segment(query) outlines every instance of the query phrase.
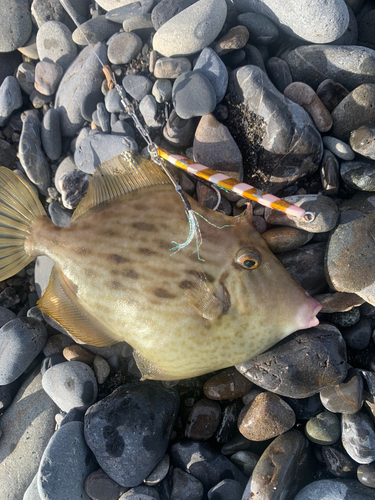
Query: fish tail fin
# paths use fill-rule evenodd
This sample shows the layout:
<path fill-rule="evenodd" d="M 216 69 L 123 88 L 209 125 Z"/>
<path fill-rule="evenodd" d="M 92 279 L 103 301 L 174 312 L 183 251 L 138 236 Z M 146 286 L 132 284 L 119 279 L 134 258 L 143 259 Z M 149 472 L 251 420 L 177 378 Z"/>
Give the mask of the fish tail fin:
<path fill-rule="evenodd" d="M 25 250 L 25 242 L 31 231 L 31 226 L 33 222 L 37 217 L 46 215 L 42 205 L 38 197 L 29 185 L 24 180 L 9 169 L 5 167 L 0 167 L 0 281 L 6 280 L 21 270 L 35 258 Z"/>

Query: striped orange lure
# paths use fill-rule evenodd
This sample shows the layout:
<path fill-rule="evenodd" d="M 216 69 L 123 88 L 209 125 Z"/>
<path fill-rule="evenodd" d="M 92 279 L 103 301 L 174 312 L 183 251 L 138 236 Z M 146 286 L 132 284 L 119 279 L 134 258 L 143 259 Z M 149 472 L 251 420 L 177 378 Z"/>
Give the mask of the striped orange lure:
<path fill-rule="evenodd" d="M 205 180 L 220 188 L 236 194 L 247 199 L 254 201 L 266 207 L 285 213 L 286 215 L 293 216 L 308 222 L 314 221 L 314 214 L 294 205 L 271 194 L 266 193 L 248 184 L 241 182 L 233 178 L 202 165 L 194 162 L 187 158 L 180 155 L 172 155 L 167 151 L 157 146 L 157 152 L 160 157 L 177 167 L 197 177 Z"/>

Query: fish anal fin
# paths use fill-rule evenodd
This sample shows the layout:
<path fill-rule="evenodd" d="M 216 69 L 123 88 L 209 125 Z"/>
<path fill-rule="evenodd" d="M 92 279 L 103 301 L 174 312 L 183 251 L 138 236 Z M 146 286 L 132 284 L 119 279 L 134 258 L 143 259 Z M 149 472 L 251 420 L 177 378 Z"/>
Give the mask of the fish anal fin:
<path fill-rule="evenodd" d="M 37 304 L 41 311 L 49 316 L 66 330 L 73 337 L 86 344 L 98 347 L 110 346 L 114 344 L 118 341 L 108 335 L 95 325 L 92 320 L 77 307 L 73 302 L 71 296 L 73 292 L 68 280 L 54 266 L 52 270 L 49 283 L 47 288 Z"/>
<path fill-rule="evenodd" d="M 84 197 L 77 207 L 72 217 L 72 223 L 91 209 L 103 203 L 114 199 L 136 190 L 157 185 L 169 184 L 170 180 L 160 167 L 155 162 L 143 158 L 140 154 L 135 151 L 125 151 L 125 152 L 103 163 L 95 172 L 90 183 L 89 189 Z"/>
<path fill-rule="evenodd" d="M 227 312 L 230 305 L 229 293 L 224 285 L 220 285 L 218 293 L 215 293 L 213 286 L 206 278 L 204 273 L 197 273 L 189 277 L 188 284 L 184 291 L 187 299 L 193 309 L 201 316 L 205 319 L 212 321 L 220 317 Z"/>

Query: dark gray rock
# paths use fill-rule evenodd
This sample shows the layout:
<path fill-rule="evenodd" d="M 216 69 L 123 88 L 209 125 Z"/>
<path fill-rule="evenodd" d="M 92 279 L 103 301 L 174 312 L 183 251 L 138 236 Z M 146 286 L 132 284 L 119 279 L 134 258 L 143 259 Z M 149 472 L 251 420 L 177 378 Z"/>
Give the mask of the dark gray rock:
<path fill-rule="evenodd" d="M 179 468 L 175 467 L 173 471 L 173 488 L 171 494 L 171 500 L 201 500 L 203 496 L 204 492 L 203 486 L 201 482 L 191 474 L 188 473 Z"/>
<path fill-rule="evenodd" d="M 356 473 L 358 464 L 351 459 L 347 454 L 332 446 L 323 446 L 322 449 L 322 455 L 325 462 L 327 466 L 328 471 L 332 474 L 337 477 L 346 478 L 352 478 L 356 477 Z"/>
<path fill-rule="evenodd" d="M 102 469 L 98 469 L 90 474 L 87 478 L 85 482 L 85 491 L 90 498 L 97 500 L 119 500 L 119 498 L 127 489 L 123 487 L 118 484 L 105 473 Z"/>
<path fill-rule="evenodd" d="M 0 53 L 0 86 L 6 77 L 14 75 L 17 70 L 17 67 L 23 62 L 21 54 L 18 50 L 6 53 Z"/>
<path fill-rule="evenodd" d="M 15 380 L 22 374 L 43 348 L 47 340 L 47 332 L 45 326 L 40 322 L 32 318 L 15 318 L 6 323 L 0 330 L 0 385 L 5 385 L 9 384 Z"/>
<path fill-rule="evenodd" d="M 323 193 L 329 196 L 334 196 L 338 194 L 339 190 L 339 163 L 335 155 L 329 150 L 325 149 L 324 152 L 323 157 L 320 168 L 320 176 L 323 188 Z"/>
<path fill-rule="evenodd" d="M 287 99 L 276 89 L 263 71 L 258 67 L 249 65 L 234 70 L 231 74 L 229 87 L 231 103 L 242 106 L 242 113 L 233 117 L 234 125 L 245 118 L 249 123 L 252 137 L 247 137 L 248 131 L 239 127 L 238 131 L 242 136 L 244 141 L 248 140 L 250 145 L 246 153 L 248 159 L 255 145 L 256 157 L 252 163 L 243 165 L 249 170 L 247 181 L 261 189 L 272 193 L 293 182 L 307 174 L 316 171 L 322 157 L 323 151 L 321 137 L 307 112 L 300 106 Z M 254 139 L 254 125 L 257 129 L 258 139 Z M 262 172 L 261 177 L 257 172 Z"/>
<path fill-rule="evenodd" d="M 357 472 L 358 480 L 364 485 L 368 487 L 373 488 L 375 487 L 375 464 L 373 463 L 371 464 L 364 464 L 359 466 L 357 470 Z"/>
<path fill-rule="evenodd" d="M 215 109 L 216 103 L 216 94 L 214 89 L 209 80 L 200 71 L 192 71 L 181 74 L 175 81 L 172 90 L 172 98 L 174 107 L 177 114 L 184 119 L 188 119 L 197 116 L 202 116 L 210 113 Z"/>
<path fill-rule="evenodd" d="M 375 436 L 374 425 L 370 417 L 361 412 L 354 414 L 342 414 L 342 443 L 349 456 L 358 463 L 363 464 L 369 464 L 375 460 Z"/>
<path fill-rule="evenodd" d="M 316 93 L 328 110 L 331 113 L 340 102 L 349 94 L 349 90 L 339 83 L 331 79 L 325 79 L 317 88 Z"/>
<path fill-rule="evenodd" d="M 108 57 L 109 61 L 113 64 L 127 64 L 139 54 L 142 48 L 143 44 L 141 38 L 137 34 L 133 33 L 126 32 L 122 32 L 113 37 L 109 40 L 108 47 Z M 133 4 L 137 6 L 137 3 Z"/>
<path fill-rule="evenodd" d="M 84 410 L 94 404 L 97 398 L 98 389 L 95 376 L 91 368 L 84 363 L 77 361 L 71 361 L 69 362 L 61 363 L 53 366 L 46 371 L 43 376 L 43 387 L 46 392 L 59 407 L 63 411 L 67 412 L 73 408 Z"/>
<path fill-rule="evenodd" d="M 116 89 L 109 89 L 105 97 L 104 101 L 106 108 L 109 113 L 119 113 L 124 111 L 124 109 L 121 103 L 121 97 Z M 124 88 L 123 91 L 125 93 Z"/>
<path fill-rule="evenodd" d="M 370 343 L 372 332 L 372 328 L 371 321 L 367 318 L 361 318 L 358 323 L 342 331 L 343 336 L 348 347 L 354 349 L 359 350 L 366 349 Z"/>
<path fill-rule="evenodd" d="M 233 479 L 238 482 L 244 487 L 246 483 L 246 478 L 235 465 L 231 462 L 223 455 L 205 443 L 191 441 L 175 443 L 171 448 L 171 461 L 174 467 L 180 468 L 189 473 L 201 482 L 206 492 L 221 481 L 228 478 Z"/>
<path fill-rule="evenodd" d="M 155 30 L 157 30 L 170 19 L 175 16 L 188 7 L 194 4 L 198 0 L 162 0 L 152 9 L 151 19 Z"/>
<path fill-rule="evenodd" d="M 47 59 L 59 64 L 65 71 L 77 55 L 77 47 L 72 40 L 72 33 L 66 25 L 58 21 L 48 21 L 41 26 L 37 32 L 36 43 L 38 53 L 40 61 Z"/>
<path fill-rule="evenodd" d="M 179 117 L 174 108 L 168 118 L 167 122 L 163 130 L 163 137 L 171 144 L 177 146 L 182 147 L 190 145 L 194 136 L 195 128 L 196 128 L 193 119 L 185 120 Z"/>
<path fill-rule="evenodd" d="M 157 383 L 147 381 L 123 385 L 117 389 L 109 396 L 89 408 L 85 416 L 85 437 L 99 464 L 106 473 L 120 485 L 130 487 L 139 485 L 150 473 L 163 456 L 167 448 L 170 436 L 177 413 L 179 404 L 178 393 L 173 389 L 167 389 Z"/>
<path fill-rule="evenodd" d="M 59 183 L 62 196 L 62 202 L 65 208 L 70 209 L 74 209 L 79 203 L 83 197 L 86 193 L 90 184 L 91 176 L 81 171 L 72 171 L 64 174 L 60 179 Z"/>
<path fill-rule="evenodd" d="M 229 498 L 232 500 L 241 500 L 244 488 L 240 483 L 234 480 L 230 479 L 225 479 L 221 481 L 207 492 L 207 496 L 208 500 L 228 500 Z"/>
<path fill-rule="evenodd" d="M 293 410 L 296 416 L 296 420 L 308 420 L 314 417 L 325 409 L 321 403 L 319 394 L 316 394 L 307 398 L 302 398 L 298 399 L 285 397 L 283 398 L 289 405 Z"/>
<path fill-rule="evenodd" d="M 62 144 L 60 128 L 60 116 L 57 110 L 53 108 L 49 108 L 45 115 L 44 115 L 41 127 L 41 139 L 44 151 L 48 157 L 52 160 L 57 160 L 60 156 L 62 152 Z"/>
<path fill-rule="evenodd" d="M 148 78 L 144 76 L 140 75 L 128 75 L 123 78 L 122 84 L 126 92 L 133 98 L 138 101 L 140 101 L 151 91 L 152 85 L 152 81 Z"/>
<path fill-rule="evenodd" d="M 55 108 L 59 111 L 60 115 L 61 127 L 62 135 L 70 137 L 74 136 L 82 126 L 85 119 L 82 114 L 81 108 L 85 99 L 93 93 L 100 91 L 103 78 L 102 68 L 94 53 L 94 51 L 104 64 L 108 63 L 107 54 L 107 49 L 105 44 L 97 44 L 94 48 L 88 47 L 84 48 L 77 57 L 66 72 L 57 91 L 55 101 Z"/>
<path fill-rule="evenodd" d="M 315 481 L 301 489 L 294 500 L 320 500 L 323 498 L 326 500 L 375 500 L 375 490 L 372 490 L 367 487 L 360 484 L 357 480 L 345 479 L 336 480 L 328 479 Z"/>
<path fill-rule="evenodd" d="M 94 45 L 100 42 L 107 40 L 119 30 L 119 27 L 117 23 L 114 23 L 106 19 L 105 15 L 99 15 L 83 23 L 78 27 L 75 30 L 72 34 L 72 39 L 74 43 L 81 46 L 85 46 L 89 44 Z"/>
<path fill-rule="evenodd" d="M 269 44 L 273 42 L 277 39 L 279 35 L 279 31 L 275 24 L 267 17 L 261 14 L 257 14 L 253 12 L 246 12 L 238 16 L 237 20 L 239 24 L 244 26 L 248 29 L 250 38 L 254 44 L 261 45 L 265 45 Z"/>
<path fill-rule="evenodd" d="M 359 189 L 362 191 L 375 191 L 375 162 L 365 161 L 358 161 L 354 161 L 342 162 L 340 169 L 340 174 L 345 183 L 351 187 L 355 189 Z"/>
<path fill-rule="evenodd" d="M 50 355 L 45 358 L 44 358 L 41 364 L 41 373 L 43 376 L 45 372 L 50 368 L 58 364 L 66 362 L 66 360 L 62 354 L 58 353 Z"/>
<path fill-rule="evenodd" d="M 170 459 L 168 454 L 166 453 L 147 477 L 144 481 L 146 486 L 153 486 L 161 483 L 168 473 L 170 468 Z"/>
<path fill-rule="evenodd" d="M 95 468 L 93 456 L 84 440 L 83 423 L 75 421 L 68 423 L 61 427 L 51 438 L 43 454 L 40 464 L 37 477 L 38 492 L 44 500 L 64 500 L 67 498 L 79 498 L 85 500 L 90 500 L 84 490 L 84 483 L 87 477 Z"/>
<path fill-rule="evenodd" d="M 72 214 L 61 206 L 59 202 L 53 200 L 48 206 L 48 213 L 51 218 L 52 222 L 56 225 L 60 227 L 70 227 L 71 216 Z"/>
<path fill-rule="evenodd" d="M 201 52 L 192 70 L 201 72 L 209 81 L 213 87 L 216 95 L 216 102 L 220 103 L 225 96 L 228 84 L 228 72 L 225 65 L 215 51 L 208 47 L 206 47 Z"/>
<path fill-rule="evenodd" d="M 102 102 L 104 97 L 100 89 L 94 91 L 83 97 L 81 104 L 81 112 L 82 116 L 85 120 L 90 122 L 93 121 L 93 115 L 96 111 L 96 109 L 98 102 Z M 83 128 L 78 135 L 78 138 L 82 131 L 87 129 Z M 78 140 L 77 138 L 77 142 L 79 142 Z"/>
<path fill-rule="evenodd" d="M 346 362 L 346 350 L 345 343 L 338 329 L 331 325 L 326 324 L 306 330 L 302 330 L 282 342 L 268 351 L 236 366 L 237 369 L 251 381 L 264 389 L 280 395 L 295 398 L 305 398 L 315 394 L 327 387 L 340 383 L 345 379 L 348 368 Z"/>
<path fill-rule="evenodd" d="M 169 102 L 171 100 L 172 94 L 172 84 L 170 80 L 168 79 L 162 78 L 158 78 L 155 82 L 152 88 L 152 94 L 155 98 L 156 102 L 161 103 Z"/>
<path fill-rule="evenodd" d="M 348 161 L 354 160 L 355 154 L 351 147 L 346 143 L 334 137 L 330 136 L 324 136 L 322 139 L 325 147 L 339 158 Z"/>
<path fill-rule="evenodd" d="M 359 45 L 371 48 L 371 49 L 375 49 L 375 39 L 373 31 L 373 26 L 375 18 L 375 10 L 372 5 L 372 10 L 363 16 L 359 23 L 358 28 L 359 33 L 358 34 L 359 41 Z"/>
<path fill-rule="evenodd" d="M 134 130 L 130 124 L 130 123 L 123 120 L 118 120 L 112 124 L 111 127 L 111 134 L 114 135 L 118 135 L 122 137 L 126 136 L 135 139 L 135 134 Z"/>
<path fill-rule="evenodd" d="M 283 60 L 277 57 L 272 57 L 267 60 L 265 64 L 268 76 L 279 92 L 283 93 L 285 88 L 293 81 L 288 64 Z"/>
<path fill-rule="evenodd" d="M 190 411 L 185 429 L 185 435 L 188 439 L 199 440 L 206 440 L 214 435 L 219 425 L 221 418 L 221 406 L 216 402 L 204 398 L 197 401 L 191 409 Z"/>
<path fill-rule="evenodd" d="M 375 161 L 375 128 L 364 125 L 357 129 L 352 131 L 350 135 L 350 144 L 353 150 L 358 153 Z"/>
<path fill-rule="evenodd" d="M 12 76 L 7 76 L 2 83 L 0 87 L 0 127 L 4 126 L 10 117 L 13 111 L 21 107 L 23 103 L 21 91 L 20 87 L 16 79 Z"/>
<path fill-rule="evenodd" d="M 29 4 L 28 0 L 3 0 L 1 3 L 1 8 L 2 14 L 0 18 L 0 52 L 10 52 L 14 51 L 25 44 L 31 35 L 32 27 L 32 23 Z"/>

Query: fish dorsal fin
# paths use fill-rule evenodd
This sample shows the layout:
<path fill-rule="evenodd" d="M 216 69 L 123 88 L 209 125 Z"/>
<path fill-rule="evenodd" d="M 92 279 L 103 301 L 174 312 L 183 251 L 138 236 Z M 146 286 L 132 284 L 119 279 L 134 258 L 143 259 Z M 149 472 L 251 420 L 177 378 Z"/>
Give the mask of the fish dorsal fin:
<path fill-rule="evenodd" d="M 143 158 L 140 154 L 135 151 L 126 151 L 121 154 L 101 164 L 94 174 L 87 193 L 77 207 L 72 217 L 73 222 L 94 207 L 128 193 L 139 189 L 157 185 L 167 184 L 171 183 L 167 176 L 155 162 Z"/>
<path fill-rule="evenodd" d="M 38 306 L 42 312 L 47 314 L 65 329 L 73 337 L 86 344 L 100 347 L 112 345 L 118 341 L 112 338 L 95 325 L 88 315 L 82 313 L 79 308 L 75 305 L 71 299 L 73 292 L 70 288 L 68 280 L 61 272 L 57 270 L 55 264 L 52 271 L 47 289 L 38 302 Z"/>

